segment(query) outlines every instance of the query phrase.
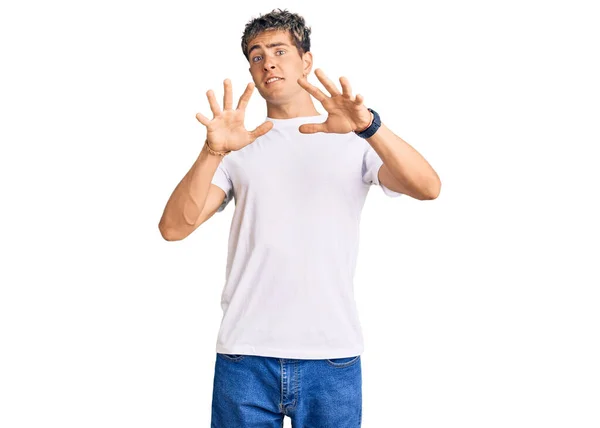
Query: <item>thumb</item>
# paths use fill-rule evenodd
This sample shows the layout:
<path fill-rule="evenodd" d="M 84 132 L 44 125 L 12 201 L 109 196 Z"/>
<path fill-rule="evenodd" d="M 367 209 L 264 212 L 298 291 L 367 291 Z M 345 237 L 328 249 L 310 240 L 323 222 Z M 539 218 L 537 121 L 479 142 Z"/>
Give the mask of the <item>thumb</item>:
<path fill-rule="evenodd" d="M 308 124 L 304 124 L 299 127 L 299 131 L 302 133 L 307 134 L 311 134 L 319 132 L 326 132 L 326 126 L 322 123 L 310 123 Z"/>
<path fill-rule="evenodd" d="M 254 140 L 270 131 L 273 127 L 273 123 L 269 121 L 266 121 L 260 125 L 252 131 L 250 133 L 252 140 Z"/>

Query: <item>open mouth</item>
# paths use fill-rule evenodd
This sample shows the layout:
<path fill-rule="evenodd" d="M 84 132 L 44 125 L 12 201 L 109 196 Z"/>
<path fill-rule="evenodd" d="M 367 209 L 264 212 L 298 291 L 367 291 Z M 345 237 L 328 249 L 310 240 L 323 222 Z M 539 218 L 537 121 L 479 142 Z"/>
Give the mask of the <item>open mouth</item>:
<path fill-rule="evenodd" d="M 274 80 L 272 79 L 266 81 L 266 85 L 271 85 L 275 83 L 280 82 L 284 80 L 283 78 L 275 78 Z"/>

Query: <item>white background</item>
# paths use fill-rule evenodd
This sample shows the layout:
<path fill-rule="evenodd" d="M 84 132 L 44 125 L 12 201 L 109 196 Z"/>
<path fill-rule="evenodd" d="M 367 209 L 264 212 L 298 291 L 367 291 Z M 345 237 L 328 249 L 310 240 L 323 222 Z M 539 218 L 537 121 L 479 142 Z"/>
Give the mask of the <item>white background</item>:
<path fill-rule="evenodd" d="M 492 1 L 347 2 L 334 5 L 321 1 L 231 3 L 190 1 L 159 2 L 122 0 L 98 2 L 16 2 L 0 7 L 1 240 L 0 339 L 0 427 L 209 427 L 216 338 L 221 318 L 220 295 L 224 284 L 228 234 L 234 203 L 179 243 L 163 241 L 157 227 L 164 205 L 201 150 L 206 128 L 194 118 L 197 111 L 212 118 L 205 93 L 212 88 L 222 104 L 223 79 L 232 78 L 235 103 L 251 78 L 239 42 L 246 22 L 277 7 L 301 14 L 312 28 L 313 63 L 335 81 L 343 74 L 391 129 L 423 154 L 442 178 L 442 192 L 437 200 L 392 199 L 373 186 L 364 206 L 355 290 L 366 346 L 363 356 L 363 427 L 588 428 L 600 426 L 599 211 L 597 207 L 600 100 L 599 17 L 591 2 Z M 247 128 L 258 126 L 266 116 L 266 104 L 255 89 L 246 113 Z M 322 88 L 313 73 L 308 80 Z"/>

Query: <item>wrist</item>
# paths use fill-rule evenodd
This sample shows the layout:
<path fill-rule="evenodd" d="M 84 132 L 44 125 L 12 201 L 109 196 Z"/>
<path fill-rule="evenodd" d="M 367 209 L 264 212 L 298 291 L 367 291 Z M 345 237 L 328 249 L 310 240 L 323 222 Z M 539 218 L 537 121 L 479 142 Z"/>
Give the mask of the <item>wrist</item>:
<path fill-rule="evenodd" d="M 370 125 L 362 131 L 355 131 L 356 135 L 364 139 L 369 138 L 375 134 L 381 125 L 381 120 L 379 114 L 374 110 L 368 107 L 368 109 L 372 115 L 372 119 Z"/>
<path fill-rule="evenodd" d="M 374 117 L 372 112 L 369 109 L 370 120 L 368 124 L 366 125 L 360 126 L 353 132 L 358 133 L 359 133 L 363 132 L 369 128 L 372 125 Z"/>
<path fill-rule="evenodd" d="M 211 153 L 208 146 L 207 147 L 206 141 L 205 143 L 202 147 L 201 152 L 201 154 L 209 158 L 221 158 L 221 156 Z"/>
<path fill-rule="evenodd" d="M 206 149 L 209 154 L 213 156 L 218 156 L 223 157 L 230 153 L 232 151 L 221 147 L 215 147 L 210 144 L 208 140 L 206 138 L 205 143 L 203 149 Z"/>

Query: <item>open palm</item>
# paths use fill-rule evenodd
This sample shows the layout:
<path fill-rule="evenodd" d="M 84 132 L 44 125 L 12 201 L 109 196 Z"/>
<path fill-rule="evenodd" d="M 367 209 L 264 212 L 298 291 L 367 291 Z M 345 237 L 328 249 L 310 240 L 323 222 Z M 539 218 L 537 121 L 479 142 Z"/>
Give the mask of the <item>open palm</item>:
<path fill-rule="evenodd" d="M 236 151 L 246 146 L 254 141 L 259 137 L 267 133 L 273 126 L 272 122 L 266 121 L 252 131 L 247 131 L 244 124 L 245 110 L 254 88 L 254 83 L 250 82 L 247 86 L 238 103 L 237 108 L 233 111 L 232 104 L 232 94 L 231 81 L 227 78 L 224 82 L 224 97 L 223 110 L 220 109 L 212 90 L 206 91 L 213 117 L 212 121 L 198 112 L 196 115 L 197 120 L 207 127 L 207 139 L 212 149 L 216 151 Z"/>
<path fill-rule="evenodd" d="M 306 77 L 298 79 L 298 84 L 318 100 L 323 106 L 328 113 L 328 117 L 326 121 L 322 123 L 310 123 L 301 125 L 298 130 L 302 133 L 314 133 L 318 132 L 333 133 L 346 133 L 366 128 L 371 122 L 371 113 L 363 103 L 364 98 L 360 95 L 353 96 L 348 79 L 344 77 L 340 77 L 342 92 L 339 91 L 335 85 L 324 73 L 321 69 L 316 69 L 315 74 L 331 96 L 329 97 L 318 88 L 308 82 Z"/>

